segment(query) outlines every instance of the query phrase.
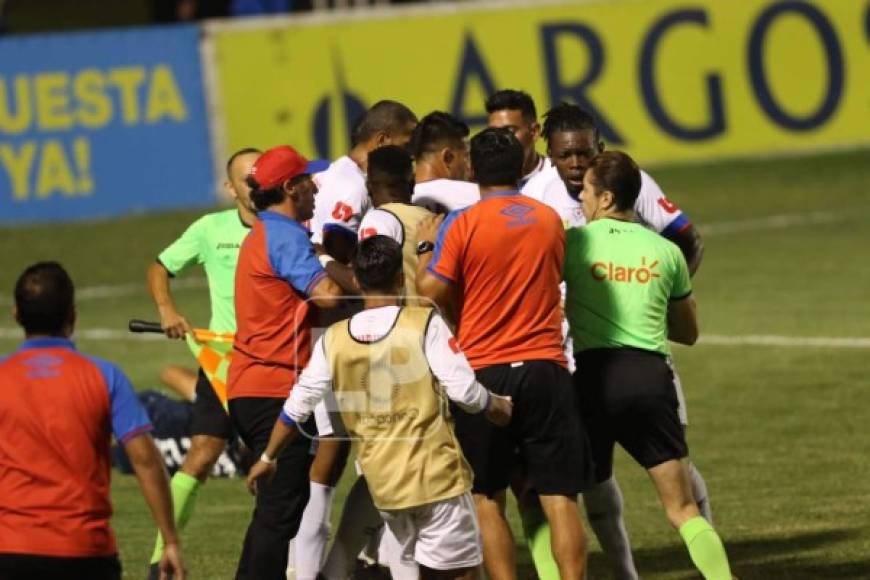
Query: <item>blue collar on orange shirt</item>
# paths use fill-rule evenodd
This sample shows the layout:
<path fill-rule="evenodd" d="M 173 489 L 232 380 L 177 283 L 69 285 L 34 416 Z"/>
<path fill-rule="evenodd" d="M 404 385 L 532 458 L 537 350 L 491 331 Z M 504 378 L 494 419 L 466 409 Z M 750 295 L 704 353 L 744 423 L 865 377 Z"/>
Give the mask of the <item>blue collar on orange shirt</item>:
<path fill-rule="evenodd" d="M 500 191 L 489 193 L 481 196 L 481 199 L 484 199 L 498 197 L 504 197 L 522 195 L 518 190 L 503 190 Z"/>
<path fill-rule="evenodd" d="M 72 340 L 62 337 L 39 337 L 37 338 L 26 339 L 19 347 L 19 350 L 27 350 L 39 348 L 51 348 L 60 347 L 64 348 L 75 349 L 75 346 Z"/>
<path fill-rule="evenodd" d="M 264 210 L 257 213 L 258 218 L 262 220 L 271 221 L 283 222 L 292 224 L 306 232 L 306 233 L 310 238 L 311 233 L 303 224 L 292 218 L 276 212 L 267 210 Z"/>

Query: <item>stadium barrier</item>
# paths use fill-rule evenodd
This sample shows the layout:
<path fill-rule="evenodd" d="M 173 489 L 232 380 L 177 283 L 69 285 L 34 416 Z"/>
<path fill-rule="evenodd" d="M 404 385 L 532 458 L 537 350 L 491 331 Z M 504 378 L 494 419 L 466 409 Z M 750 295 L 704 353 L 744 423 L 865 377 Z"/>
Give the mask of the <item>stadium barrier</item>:
<path fill-rule="evenodd" d="M 193 25 L 99 32 L 28 36 L 0 40 L 0 224 L 105 217 L 146 210 L 209 205 L 215 202 L 211 151 L 209 146 L 199 51 L 199 29 Z"/>
<path fill-rule="evenodd" d="M 694 0 L 605 0 L 432 4 L 276 17 L 212 21 L 200 25 L 0 39 L 0 224 L 112 216 L 137 211 L 211 204 L 220 190 L 223 163 L 230 151 L 247 146 L 267 147 L 290 142 L 313 158 L 332 159 L 347 151 L 350 124 L 368 106 L 382 98 L 400 99 L 421 114 L 436 109 L 451 111 L 477 129 L 485 123 L 484 99 L 497 88 L 523 88 L 535 98 L 541 112 L 563 100 L 579 102 L 599 117 L 607 145 L 624 149 L 645 164 L 795 153 L 870 145 L 867 123 L 870 88 L 870 0 Z"/>
<path fill-rule="evenodd" d="M 624 149 L 644 163 L 704 160 L 870 144 L 867 124 L 870 95 L 870 2 L 863 0 L 786 1 L 657 0 L 578 1 L 448 4 L 347 12 L 334 15 L 214 22 L 205 26 L 217 102 L 221 156 L 231 149 L 255 144 L 264 148 L 287 141 L 321 158 L 334 158 L 347 150 L 347 128 L 359 112 L 381 98 L 396 98 L 421 113 L 437 109 L 449 111 L 478 128 L 485 122 L 484 99 L 497 88 L 520 88 L 532 94 L 541 112 L 563 100 L 578 102 L 599 116 L 608 145 Z"/>

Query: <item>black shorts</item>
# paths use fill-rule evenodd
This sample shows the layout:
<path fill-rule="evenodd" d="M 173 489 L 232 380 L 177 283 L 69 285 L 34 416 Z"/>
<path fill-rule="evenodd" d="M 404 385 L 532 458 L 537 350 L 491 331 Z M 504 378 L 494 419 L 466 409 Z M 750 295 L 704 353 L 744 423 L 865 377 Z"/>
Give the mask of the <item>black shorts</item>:
<path fill-rule="evenodd" d="M 577 370 L 575 378 L 580 409 L 593 450 L 597 483 L 603 482 L 612 475 L 613 453 L 614 444 L 618 442 L 641 466 L 648 469 L 670 460 L 680 459 L 688 455 L 685 433 L 678 414 L 678 401 L 672 372 L 664 356 L 653 352 L 636 349 L 592 349 L 576 354 Z"/>
<path fill-rule="evenodd" d="M 19 554 L 0 554 L 0 580 L 56 580 L 61 578 L 65 579 L 88 580 L 121 580 L 121 565 L 116 555 L 104 557 L 59 557 Z"/>
<path fill-rule="evenodd" d="M 204 435 L 226 439 L 232 439 L 234 433 L 228 413 L 224 408 L 204 372 L 200 369 L 198 373 L 195 391 L 196 396 L 192 407 L 191 436 Z"/>
<path fill-rule="evenodd" d="M 529 487 L 539 494 L 574 496 L 593 483 L 590 446 L 581 422 L 576 413 L 576 403 L 570 374 L 565 368 L 551 361 L 527 361 L 523 363 L 495 365 L 478 370 L 476 374 L 478 381 L 496 394 L 511 396 L 513 403 L 513 421 L 506 427 L 498 427 L 487 421 L 482 413 L 473 415 L 454 408 L 455 430 L 463 451 L 474 472 L 473 492 L 489 496 L 506 489 L 516 467 L 523 467 Z"/>

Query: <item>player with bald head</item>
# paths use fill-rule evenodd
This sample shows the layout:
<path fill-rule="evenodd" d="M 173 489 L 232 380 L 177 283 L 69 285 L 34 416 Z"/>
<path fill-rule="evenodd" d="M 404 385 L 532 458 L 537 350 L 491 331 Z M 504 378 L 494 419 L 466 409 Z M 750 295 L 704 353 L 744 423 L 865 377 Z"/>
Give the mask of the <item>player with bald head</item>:
<path fill-rule="evenodd" d="M 224 186 L 226 193 L 234 202 L 235 207 L 206 215 L 196 221 L 149 266 L 147 274 L 149 288 L 159 314 L 162 328 L 168 337 L 179 339 L 193 333 L 192 325 L 176 306 L 170 290 L 170 280 L 195 264 L 203 264 L 208 281 L 212 313 L 209 328 L 216 332 L 235 332 L 234 283 L 239 247 L 257 218 L 250 196 L 251 189 L 245 181 L 261 152 L 253 148 L 244 148 L 231 155 L 226 166 L 227 177 Z M 234 433 L 222 401 L 201 369 L 197 377 L 191 427 L 191 445 L 180 468 L 172 478 L 171 486 L 176 524 L 181 532 L 192 515 L 199 490 Z M 163 552 L 163 541 L 158 533 L 149 571 L 150 577 L 157 578 L 159 562 Z"/>

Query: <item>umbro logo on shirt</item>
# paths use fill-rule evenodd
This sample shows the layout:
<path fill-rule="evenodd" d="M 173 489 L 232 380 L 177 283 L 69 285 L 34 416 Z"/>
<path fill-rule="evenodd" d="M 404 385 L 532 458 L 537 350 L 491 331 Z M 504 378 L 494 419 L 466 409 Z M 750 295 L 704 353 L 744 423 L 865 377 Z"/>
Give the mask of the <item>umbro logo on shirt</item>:
<path fill-rule="evenodd" d="M 513 227 L 532 224 L 537 221 L 529 216 L 535 208 L 525 204 L 516 202 L 507 206 L 500 211 L 500 213 L 513 219 L 507 222 L 507 227 Z"/>

